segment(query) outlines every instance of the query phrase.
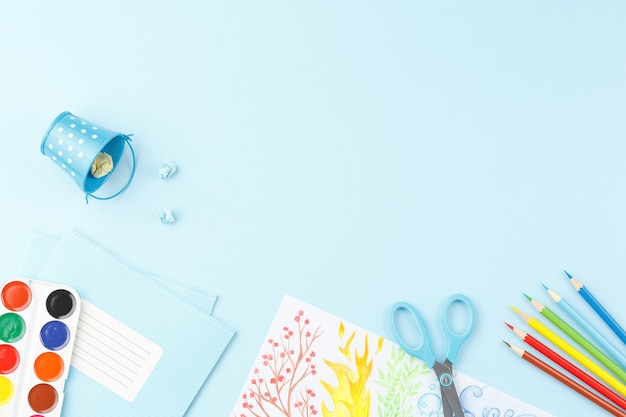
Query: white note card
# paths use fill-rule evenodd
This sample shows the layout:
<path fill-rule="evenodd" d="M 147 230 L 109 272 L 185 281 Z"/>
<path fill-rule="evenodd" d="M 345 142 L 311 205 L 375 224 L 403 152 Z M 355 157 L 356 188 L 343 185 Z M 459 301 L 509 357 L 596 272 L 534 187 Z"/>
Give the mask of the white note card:
<path fill-rule="evenodd" d="M 82 306 L 76 336 L 71 365 L 126 400 L 133 401 L 156 366 L 163 353 L 163 349 L 159 346 L 106 313 L 83 299 Z"/>

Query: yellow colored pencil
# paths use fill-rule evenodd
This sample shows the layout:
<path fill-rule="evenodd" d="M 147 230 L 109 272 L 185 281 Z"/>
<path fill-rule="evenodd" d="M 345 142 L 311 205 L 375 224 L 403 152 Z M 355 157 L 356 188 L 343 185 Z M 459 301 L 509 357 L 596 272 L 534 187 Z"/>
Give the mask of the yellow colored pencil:
<path fill-rule="evenodd" d="M 581 347 L 589 353 L 623 382 L 626 382 L 626 371 L 617 364 L 608 356 L 589 341 L 576 330 L 546 306 L 533 299 L 529 296 L 525 294 L 524 295 L 538 312 L 555 325 Z"/>
<path fill-rule="evenodd" d="M 515 307 L 511 307 L 528 325 L 537 331 L 571 357 L 622 395 L 626 397 L 626 386 L 610 373 L 583 354 L 561 338 L 538 320 L 522 312 Z"/>

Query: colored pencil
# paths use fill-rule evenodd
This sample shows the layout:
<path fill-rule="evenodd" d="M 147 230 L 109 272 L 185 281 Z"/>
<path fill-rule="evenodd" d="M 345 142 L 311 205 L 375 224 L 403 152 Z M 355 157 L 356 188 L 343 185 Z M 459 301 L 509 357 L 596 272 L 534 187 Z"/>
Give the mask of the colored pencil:
<path fill-rule="evenodd" d="M 623 396 L 626 396 L 626 386 L 610 373 L 601 367 L 564 340 L 557 335 L 551 330 L 536 319 L 522 312 L 515 307 L 511 307 L 529 326 L 536 330 L 563 351 Z"/>
<path fill-rule="evenodd" d="M 566 271 L 564 271 L 576 291 L 599 316 L 624 343 L 626 343 L 626 332 L 619 324 L 598 301 L 584 285 L 570 274 Z"/>
<path fill-rule="evenodd" d="M 546 373 L 559 381 L 610 413 L 615 416 L 622 417 L 626 417 L 626 412 L 625 412 L 603 398 L 599 396 L 587 388 L 565 375 L 525 350 L 512 345 L 505 341 L 504 343 L 515 353 L 520 357 Z"/>
<path fill-rule="evenodd" d="M 546 286 L 542 284 L 548 294 L 556 304 L 560 308 L 583 329 L 620 365 L 622 369 L 626 369 L 626 356 L 600 332 L 583 316 L 560 295 Z"/>
<path fill-rule="evenodd" d="M 615 375 L 624 382 L 626 382 L 626 372 L 609 357 L 585 338 L 576 330 L 550 309 L 544 305 L 533 299 L 525 293 L 524 295 L 537 311 L 545 317 L 585 350 L 601 363 Z"/>
<path fill-rule="evenodd" d="M 572 363 L 531 335 L 507 323 L 505 323 L 522 341 L 526 343 L 571 374 L 623 409 L 626 409 L 626 400 L 622 397 Z"/>

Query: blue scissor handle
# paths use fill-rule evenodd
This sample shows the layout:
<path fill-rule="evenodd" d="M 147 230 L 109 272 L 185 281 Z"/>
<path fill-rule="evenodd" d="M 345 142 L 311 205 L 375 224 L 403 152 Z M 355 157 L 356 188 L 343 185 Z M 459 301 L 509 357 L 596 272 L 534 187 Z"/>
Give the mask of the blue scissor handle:
<path fill-rule="evenodd" d="M 397 302 L 392 306 L 390 314 L 390 326 L 391 332 L 395 340 L 404 351 L 423 360 L 431 369 L 436 361 L 436 358 L 432 350 L 424 322 L 420 315 L 413 305 L 406 302 Z M 420 337 L 421 335 L 421 342 L 416 346 L 409 345 L 401 335 L 399 329 L 397 328 L 395 319 L 396 315 L 400 310 L 406 310 L 413 320 L 412 324 Z"/>
<path fill-rule="evenodd" d="M 469 298 L 462 294 L 454 294 L 447 300 L 443 308 L 442 315 L 442 325 L 447 339 L 446 358 L 450 363 L 454 363 L 461 346 L 473 331 L 475 321 L 473 305 Z M 454 332 L 450 327 L 448 321 L 452 305 L 457 302 L 462 303 L 469 314 L 465 328 L 459 333 Z"/>

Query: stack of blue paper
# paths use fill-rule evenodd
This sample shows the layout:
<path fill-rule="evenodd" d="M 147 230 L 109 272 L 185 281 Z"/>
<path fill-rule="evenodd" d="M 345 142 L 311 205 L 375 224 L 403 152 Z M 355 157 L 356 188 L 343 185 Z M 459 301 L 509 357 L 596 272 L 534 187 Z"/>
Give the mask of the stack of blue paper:
<path fill-rule="evenodd" d="M 59 237 L 37 232 L 31 234 L 18 267 L 17 275 L 69 285 L 79 293 L 83 302 L 63 405 L 63 417 L 160 416 L 183 416 L 233 336 L 234 331 L 211 314 L 216 297 L 198 293 L 168 280 L 142 271 L 113 255 L 76 232 L 68 231 Z"/>

